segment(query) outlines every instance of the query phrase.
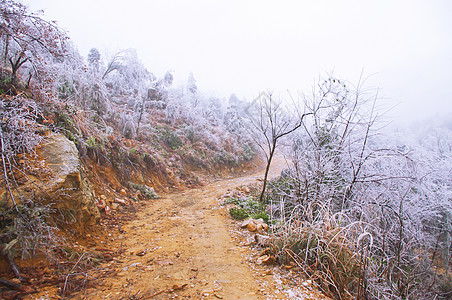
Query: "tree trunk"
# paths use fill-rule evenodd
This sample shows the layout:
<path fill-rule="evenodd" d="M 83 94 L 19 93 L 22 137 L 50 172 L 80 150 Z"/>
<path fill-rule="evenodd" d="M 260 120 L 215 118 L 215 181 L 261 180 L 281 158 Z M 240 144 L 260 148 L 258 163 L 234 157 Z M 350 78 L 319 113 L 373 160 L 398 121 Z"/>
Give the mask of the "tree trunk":
<path fill-rule="evenodd" d="M 26 62 L 28 61 L 28 58 L 24 58 L 23 61 L 20 55 L 14 62 L 11 57 L 9 60 L 11 65 L 12 72 L 11 77 L 11 82 L 13 86 L 15 86 L 17 82 L 17 72 L 20 67 Z"/>
<path fill-rule="evenodd" d="M 27 90 L 29 87 L 32 76 L 32 74 L 30 71 L 29 75 L 26 85 Z"/>
<path fill-rule="evenodd" d="M 270 167 L 274 154 L 276 147 L 276 141 L 274 141 L 272 145 L 271 152 L 270 150 L 269 156 L 267 160 L 267 164 L 265 173 L 264 178 L 263 186 L 262 191 L 260 195 L 259 202 L 262 203 L 263 203 L 263 199 L 265 194 L 267 183 L 268 175 Z"/>
<path fill-rule="evenodd" d="M 144 99 L 139 113 L 138 123 L 137 121 L 136 137 L 137 136 L 138 136 L 140 125 L 142 118 L 145 106 Z"/>

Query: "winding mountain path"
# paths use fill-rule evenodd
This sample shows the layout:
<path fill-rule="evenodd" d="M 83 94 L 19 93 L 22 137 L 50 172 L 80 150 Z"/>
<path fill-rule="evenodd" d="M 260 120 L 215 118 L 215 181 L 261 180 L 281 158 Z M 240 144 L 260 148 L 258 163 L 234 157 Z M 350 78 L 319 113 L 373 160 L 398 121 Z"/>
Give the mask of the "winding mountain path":
<path fill-rule="evenodd" d="M 116 275 L 104 280 L 103 284 L 89 294 L 90 299 L 150 299 L 166 299 L 173 297 L 199 299 L 205 298 L 220 299 L 266 299 L 272 292 L 272 288 L 266 280 L 256 280 L 253 271 L 246 263 L 246 253 L 249 248 L 237 246 L 227 225 L 228 219 L 227 211 L 219 208 L 218 196 L 238 186 L 251 183 L 262 177 L 262 172 L 241 177 L 213 182 L 202 187 L 165 195 L 160 199 L 151 201 L 137 214 L 136 218 L 122 227 L 122 232 L 109 248 L 122 246 L 125 250 L 122 256 L 104 267 L 113 267 L 120 271 Z M 279 174 L 283 166 L 283 160 L 279 158 L 271 168 L 273 176 Z"/>
<path fill-rule="evenodd" d="M 253 183 L 262 177 L 263 171 L 231 179 L 220 180 L 206 185 L 202 187 L 164 195 L 161 199 L 151 200 L 137 214 L 134 218 L 118 229 L 104 245 L 108 249 L 124 251 L 112 261 L 102 265 L 99 269 L 106 270 L 112 275 L 103 276 L 95 288 L 88 288 L 75 299 L 244 299 L 286 299 L 291 298 L 281 290 L 281 281 L 271 275 L 272 271 L 267 267 L 257 265 L 251 262 L 252 252 L 248 246 L 243 246 L 237 238 L 237 224 L 231 220 L 226 209 L 219 206 L 218 196 L 241 185 Z M 277 157 L 271 169 L 271 178 L 279 174 L 285 163 L 283 157 Z M 303 297 L 303 299 L 320 299 L 316 297 Z"/>

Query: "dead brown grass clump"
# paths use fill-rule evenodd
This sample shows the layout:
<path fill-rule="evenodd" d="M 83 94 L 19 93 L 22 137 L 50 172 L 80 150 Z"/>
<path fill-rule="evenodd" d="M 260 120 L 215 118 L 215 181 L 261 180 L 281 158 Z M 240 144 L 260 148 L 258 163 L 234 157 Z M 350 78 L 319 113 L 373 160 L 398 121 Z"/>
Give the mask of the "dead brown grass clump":
<path fill-rule="evenodd" d="M 312 222 L 302 221 L 290 218 L 285 220 L 273 227 L 274 233 L 272 240 L 272 251 L 280 263 L 286 263 L 295 262 L 305 273 L 310 279 L 316 282 L 324 293 L 331 297 L 338 299 L 346 299 L 356 297 L 363 298 L 364 275 L 368 264 L 369 258 L 367 250 L 372 239 L 370 234 L 363 232 L 363 224 L 357 222 L 344 226 L 334 217 L 324 211 Z"/>

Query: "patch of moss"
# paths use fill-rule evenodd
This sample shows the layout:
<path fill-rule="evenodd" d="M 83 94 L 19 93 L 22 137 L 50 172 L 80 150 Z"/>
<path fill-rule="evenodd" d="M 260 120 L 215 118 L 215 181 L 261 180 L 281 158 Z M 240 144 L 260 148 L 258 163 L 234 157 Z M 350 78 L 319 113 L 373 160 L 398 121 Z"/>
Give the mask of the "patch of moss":
<path fill-rule="evenodd" d="M 247 210 L 240 208 L 236 207 L 229 209 L 229 213 L 234 219 L 241 220 L 247 219 L 249 216 L 249 214 Z"/>
<path fill-rule="evenodd" d="M 225 201 L 223 204 L 234 203 L 238 207 L 230 208 L 229 213 L 234 219 L 241 220 L 248 218 L 258 219 L 262 218 L 265 222 L 269 222 L 269 215 L 265 211 L 265 205 L 263 205 L 250 196 L 250 197 L 238 199 L 239 198 L 231 198 Z"/>

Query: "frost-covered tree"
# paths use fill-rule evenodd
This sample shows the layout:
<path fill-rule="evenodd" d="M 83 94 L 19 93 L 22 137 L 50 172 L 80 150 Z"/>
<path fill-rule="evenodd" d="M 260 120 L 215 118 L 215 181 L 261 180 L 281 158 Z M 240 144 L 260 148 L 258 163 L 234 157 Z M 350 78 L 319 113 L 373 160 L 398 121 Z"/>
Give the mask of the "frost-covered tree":
<path fill-rule="evenodd" d="M 190 72 L 188 76 L 187 82 L 186 84 L 186 88 L 189 94 L 194 95 L 192 96 L 196 95 L 198 89 L 196 84 L 196 80 L 192 72 Z"/>
<path fill-rule="evenodd" d="M 61 61 L 65 57 L 67 49 L 66 45 L 68 38 L 66 34 L 58 27 L 55 22 L 50 22 L 41 18 L 40 14 L 31 12 L 22 4 L 18 2 L 10 0 L 2 0 L 0 3 L 0 45 L 3 58 L 2 61 L 4 65 L 9 65 L 11 72 L 11 81 L 13 85 L 17 84 L 18 71 L 24 66 L 28 64 L 30 66 L 28 74 L 24 74 L 29 82 L 33 74 L 39 75 L 50 61 Z"/>
<path fill-rule="evenodd" d="M 213 97 L 209 98 L 209 99 L 204 111 L 203 115 L 211 124 L 215 125 L 219 125 L 223 117 L 222 106 L 221 100 L 217 98 Z"/>
<path fill-rule="evenodd" d="M 101 55 L 97 48 L 92 48 L 88 54 L 87 60 L 89 65 L 95 72 L 99 72 L 100 68 L 101 59 Z"/>
<path fill-rule="evenodd" d="M 249 104 L 244 101 L 239 99 L 235 94 L 231 94 L 227 102 L 228 105 L 225 112 L 223 116 L 223 123 L 226 127 L 231 133 L 240 134 L 246 131 L 245 122 L 243 121 L 247 118 L 246 111 Z"/>
<path fill-rule="evenodd" d="M 196 107 L 198 104 L 199 99 L 198 98 L 197 91 L 198 93 L 198 88 L 196 82 L 196 80 L 192 72 L 190 72 L 188 76 L 187 82 L 186 85 L 186 89 L 189 99 L 189 100 L 192 104 L 193 107 Z"/>
<path fill-rule="evenodd" d="M 152 104 L 152 105 L 159 108 L 165 108 L 166 106 L 166 102 L 168 101 L 168 97 L 169 95 L 168 91 L 172 84 L 174 79 L 174 77 L 171 71 L 167 71 L 164 76 L 164 77 L 155 81 L 148 91 L 148 97 L 147 95 L 148 100 L 152 101 L 156 101 L 157 102 Z M 159 102 L 165 102 L 163 103 L 157 103 Z"/>
<path fill-rule="evenodd" d="M 266 92 L 262 92 L 248 108 L 247 112 L 249 118 L 252 136 L 256 143 L 265 155 L 266 159 L 266 168 L 264 176 L 262 191 L 260 195 L 260 202 L 262 202 L 265 194 L 270 166 L 280 139 L 294 132 L 302 126 L 304 119 L 308 114 L 298 114 L 296 109 L 285 106 L 281 100 L 277 100 L 272 93 Z"/>
<path fill-rule="evenodd" d="M 126 49 L 128 50 L 121 51 L 115 54 L 109 61 L 106 68 L 103 73 L 102 79 L 111 86 L 115 88 L 111 90 L 113 96 L 146 94 L 148 88 L 155 79 L 152 73 L 148 72 L 138 57 L 136 50 L 132 49 Z"/>
<path fill-rule="evenodd" d="M 168 87 L 171 86 L 174 80 L 174 77 L 171 71 L 167 71 L 164 76 L 163 78 L 163 82 L 164 86 Z"/>

